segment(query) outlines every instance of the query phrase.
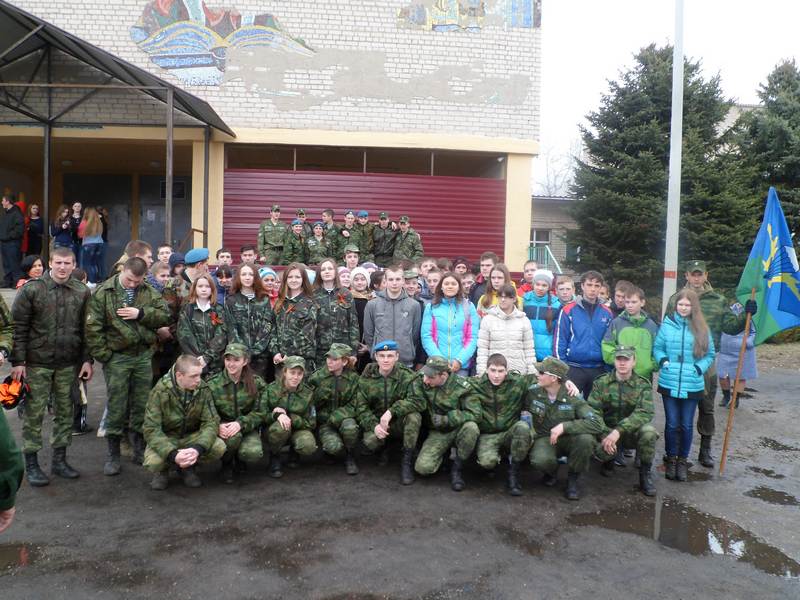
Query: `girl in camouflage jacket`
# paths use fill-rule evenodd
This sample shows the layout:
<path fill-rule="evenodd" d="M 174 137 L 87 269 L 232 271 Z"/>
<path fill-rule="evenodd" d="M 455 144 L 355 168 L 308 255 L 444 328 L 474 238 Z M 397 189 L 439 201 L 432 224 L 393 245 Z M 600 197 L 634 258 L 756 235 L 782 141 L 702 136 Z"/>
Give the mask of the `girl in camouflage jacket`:
<path fill-rule="evenodd" d="M 317 318 L 317 347 L 315 364 L 322 366 L 325 362 L 325 355 L 334 343 L 340 343 L 349 346 L 353 351 L 354 356 L 360 340 L 358 317 L 351 292 L 340 285 L 336 261 L 327 257 L 318 266 L 313 297 L 318 309 Z"/>
<path fill-rule="evenodd" d="M 222 369 L 222 353 L 227 343 L 227 334 L 224 321 L 224 308 L 217 304 L 217 294 L 215 285 L 211 276 L 206 274 L 198 277 L 191 286 L 187 302 L 181 309 L 178 322 L 177 337 L 182 353 L 198 357 L 204 362 L 204 375 L 213 376 Z"/>
<path fill-rule="evenodd" d="M 305 359 L 307 372 L 313 372 L 317 350 L 317 324 L 318 310 L 313 298 L 312 290 L 304 266 L 298 263 L 291 263 L 284 273 L 274 311 L 274 332 L 270 341 L 270 350 L 274 364 L 279 365 L 289 356 L 299 356 Z"/>

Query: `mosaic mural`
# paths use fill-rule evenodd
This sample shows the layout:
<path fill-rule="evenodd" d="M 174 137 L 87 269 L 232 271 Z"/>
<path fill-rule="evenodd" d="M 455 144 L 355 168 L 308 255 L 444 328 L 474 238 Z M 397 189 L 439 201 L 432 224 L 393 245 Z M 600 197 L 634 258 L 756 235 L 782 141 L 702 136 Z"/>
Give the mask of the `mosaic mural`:
<path fill-rule="evenodd" d="M 255 14 L 241 13 L 234 8 L 210 8 L 201 0 L 151 0 L 146 6 L 137 24 L 130 28 L 131 38 L 141 49 L 149 54 L 151 61 L 160 67 L 172 71 L 183 83 L 191 85 L 219 85 L 222 81 L 230 50 L 268 48 L 280 53 L 309 57 L 316 53 L 302 38 L 292 36 L 283 30 L 276 17 L 270 14 Z"/>
<path fill-rule="evenodd" d="M 541 0 L 416 0 L 410 4 L 401 7 L 398 11 L 398 26 L 440 32 L 462 31 L 476 33 L 488 26 L 500 26 L 510 28 L 539 28 L 541 24 Z"/>

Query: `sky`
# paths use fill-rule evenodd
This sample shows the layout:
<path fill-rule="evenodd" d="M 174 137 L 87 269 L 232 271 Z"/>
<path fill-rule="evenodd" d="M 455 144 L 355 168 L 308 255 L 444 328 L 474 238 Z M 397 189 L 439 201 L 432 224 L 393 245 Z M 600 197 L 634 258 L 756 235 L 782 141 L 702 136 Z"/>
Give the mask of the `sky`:
<path fill-rule="evenodd" d="M 542 20 L 542 68 L 540 157 L 534 160 L 532 178 L 534 193 L 542 193 L 544 184 L 568 164 L 567 157 L 579 147 L 579 123 L 585 123 L 585 115 L 599 107 L 600 98 L 608 89 L 608 79 L 617 80 L 620 72 L 633 66 L 633 56 L 639 49 L 652 43 L 659 45 L 673 44 L 675 28 L 675 0 L 544 0 Z M 800 53 L 800 3 L 796 0 L 684 0 L 684 53 L 687 58 L 700 61 L 707 77 L 720 73 L 722 89 L 726 96 L 746 105 L 758 103 L 757 91 L 775 65 Z"/>

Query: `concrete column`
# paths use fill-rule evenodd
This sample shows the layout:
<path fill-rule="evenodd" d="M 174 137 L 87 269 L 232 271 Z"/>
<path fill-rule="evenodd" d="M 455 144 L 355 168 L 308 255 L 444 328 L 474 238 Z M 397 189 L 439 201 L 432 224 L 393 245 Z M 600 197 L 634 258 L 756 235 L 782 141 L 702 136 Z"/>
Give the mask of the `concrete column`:
<path fill-rule="evenodd" d="M 507 159 L 506 180 L 505 235 L 504 261 L 512 272 L 521 271 L 526 260 L 530 238 L 531 210 L 531 182 L 532 154 L 508 154 Z"/>

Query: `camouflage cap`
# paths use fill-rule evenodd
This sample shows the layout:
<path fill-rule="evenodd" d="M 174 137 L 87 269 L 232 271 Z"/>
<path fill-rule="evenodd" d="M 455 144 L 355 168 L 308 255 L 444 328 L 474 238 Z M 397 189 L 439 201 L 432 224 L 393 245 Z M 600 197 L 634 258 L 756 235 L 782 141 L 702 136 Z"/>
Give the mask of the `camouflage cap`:
<path fill-rule="evenodd" d="M 399 222 L 402 224 L 407 224 L 410 222 L 410 218 L 408 216 L 404 215 L 400 217 Z"/>
<path fill-rule="evenodd" d="M 536 368 L 539 373 L 553 375 L 557 377 L 562 381 L 566 379 L 569 369 L 569 365 L 554 357 L 548 357 L 536 364 Z"/>
<path fill-rule="evenodd" d="M 417 279 L 419 276 L 417 272 L 413 270 L 405 270 L 404 269 L 403 274 L 404 279 Z"/>
<path fill-rule="evenodd" d="M 429 377 L 433 377 L 445 372 L 449 372 L 450 366 L 447 360 L 443 357 L 438 356 L 436 357 L 429 357 L 425 364 L 421 369 L 424 375 Z"/>
<path fill-rule="evenodd" d="M 344 252 L 345 254 L 350 253 L 360 253 L 359 247 L 357 245 L 353 244 L 349 244 L 344 247 Z"/>
<path fill-rule="evenodd" d="M 690 273 L 699 272 L 706 273 L 707 269 L 705 261 L 699 260 L 690 260 L 687 264 L 686 271 Z"/>
<path fill-rule="evenodd" d="M 354 216 L 355 216 L 354 210 L 348 209 L 344 212 L 344 216 L 349 216 L 347 215 Z"/>
<path fill-rule="evenodd" d="M 389 217 L 389 213 L 385 211 L 383 211 L 379 213 L 379 219 L 388 219 Z"/>
<path fill-rule="evenodd" d="M 326 353 L 326 356 L 334 359 L 347 358 L 353 354 L 351 347 L 345 344 L 341 343 L 333 343 L 330 348 Z"/>
<path fill-rule="evenodd" d="M 631 346 L 619 345 L 615 347 L 613 354 L 615 358 L 624 357 L 630 359 L 635 357 L 635 348 Z"/>
<path fill-rule="evenodd" d="M 279 204 L 273 204 L 271 208 L 271 211 L 274 212 L 281 212 L 281 208 Z"/>
<path fill-rule="evenodd" d="M 305 209 L 302 208 L 298 208 L 296 211 L 296 215 L 299 216 L 305 216 L 306 214 L 306 213 Z"/>
<path fill-rule="evenodd" d="M 249 358 L 249 353 L 246 346 L 240 343 L 235 343 L 235 342 L 227 345 L 224 352 L 224 356 L 231 356 L 237 358 Z"/>
<path fill-rule="evenodd" d="M 283 367 L 286 369 L 296 368 L 298 367 L 304 370 L 306 369 L 306 362 L 304 358 L 300 356 L 290 356 L 286 357 L 283 363 Z"/>

